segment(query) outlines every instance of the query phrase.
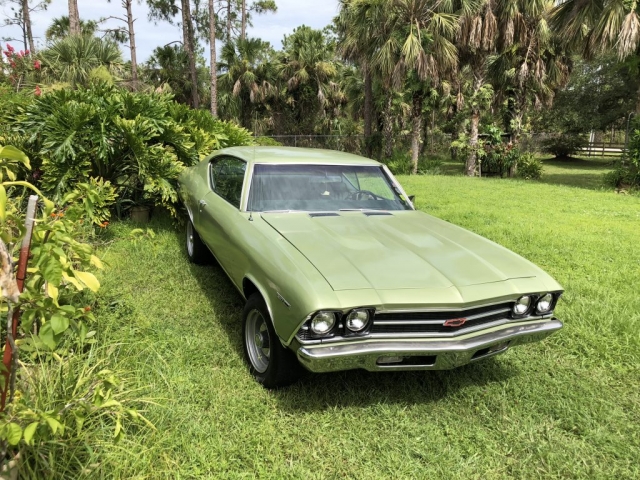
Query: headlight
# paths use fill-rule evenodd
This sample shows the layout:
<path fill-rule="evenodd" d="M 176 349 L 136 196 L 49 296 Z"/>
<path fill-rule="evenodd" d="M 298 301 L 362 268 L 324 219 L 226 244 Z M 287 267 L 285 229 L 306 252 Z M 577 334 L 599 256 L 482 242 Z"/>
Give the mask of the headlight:
<path fill-rule="evenodd" d="M 526 314 L 529 310 L 531 305 L 531 296 L 521 296 L 515 303 L 513 309 L 513 313 L 517 315 L 522 315 Z"/>
<path fill-rule="evenodd" d="M 369 312 L 366 310 L 360 309 L 362 310 L 354 310 L 347 315 L 346 322 L 346 326 L 349 331 L 354 332 L 359 332 L 365 329 L 369 322 Z"/>
<path fill-rule="evenodd" d="M 536 305 L 536 309 L 538 313 L 546 313 L 550 312 L 553 304 L 553 296 L 551 293 L 547 293 L 539 298 Z"/>
<path fill-rule="evenodd" d="M 332 329 L 335 324 L 336 320 L 336 315 L 332 312 L 320 311 L 312 318 L 310 326 L 313 333 L 319 335 L 323 335 L 327 333 Z"/>

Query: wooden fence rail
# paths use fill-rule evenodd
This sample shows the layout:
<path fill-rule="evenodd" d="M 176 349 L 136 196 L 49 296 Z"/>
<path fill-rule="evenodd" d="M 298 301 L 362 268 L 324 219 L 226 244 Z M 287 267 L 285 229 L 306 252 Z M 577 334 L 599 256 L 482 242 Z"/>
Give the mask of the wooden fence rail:
<path fill-rule="evenodd" d="M 580 151 L 587 154 L 587 156 L 608 156 L 617 157 L 622 156 L 625 150 L 625 144 L 621 143 L 593 142 L 586 147 L 581 148 Z"/>

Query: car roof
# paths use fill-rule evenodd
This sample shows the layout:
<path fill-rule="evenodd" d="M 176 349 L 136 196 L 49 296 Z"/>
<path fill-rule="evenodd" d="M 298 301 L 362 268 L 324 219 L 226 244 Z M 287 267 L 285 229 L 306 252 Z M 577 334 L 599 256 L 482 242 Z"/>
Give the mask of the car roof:
<path fill-rule="evenodd" d="M 356 155 L 332 150 L 293 147 L 249 146 L 242 147 L 233 147 L 222 149 L 216 152 L 214 156 L 225 155 L 235 156 L 249 163 L 264 164 L 294 164 L 307 163 L 311 164 L 356 165 L 380 165 L 379 162 Z"/>

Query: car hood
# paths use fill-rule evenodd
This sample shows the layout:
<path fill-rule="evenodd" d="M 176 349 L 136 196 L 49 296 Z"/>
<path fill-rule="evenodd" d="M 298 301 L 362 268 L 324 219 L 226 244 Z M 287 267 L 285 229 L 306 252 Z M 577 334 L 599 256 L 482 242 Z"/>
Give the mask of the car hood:
<path fill-rule="evenodd" d="M 308 259 L 326 279 L 334 291 L 364 289 L 388 290 L 395 289 L 432 289 L 468 286 L 505 281 L 510 279 L 534 277 L 543 273 L 538 267 L 514 253 L 484 238 L 444 221 L 418 211 L 402 211 L 384 215 L 367 215 L 361 212 L 341 212 L 339 216 L 313 216 L 306 213 L 267 213 L 260 216 Z"/>

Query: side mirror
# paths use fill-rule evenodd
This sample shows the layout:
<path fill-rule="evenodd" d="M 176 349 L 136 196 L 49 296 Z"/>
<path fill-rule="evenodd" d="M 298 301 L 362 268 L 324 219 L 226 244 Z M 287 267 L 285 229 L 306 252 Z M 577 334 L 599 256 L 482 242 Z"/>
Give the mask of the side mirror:
<path fill-rule="evenodd" d="M 415 195 L 409 195 L 408 197 L 410 202 L 413 204 L 415 204 Z"/>

